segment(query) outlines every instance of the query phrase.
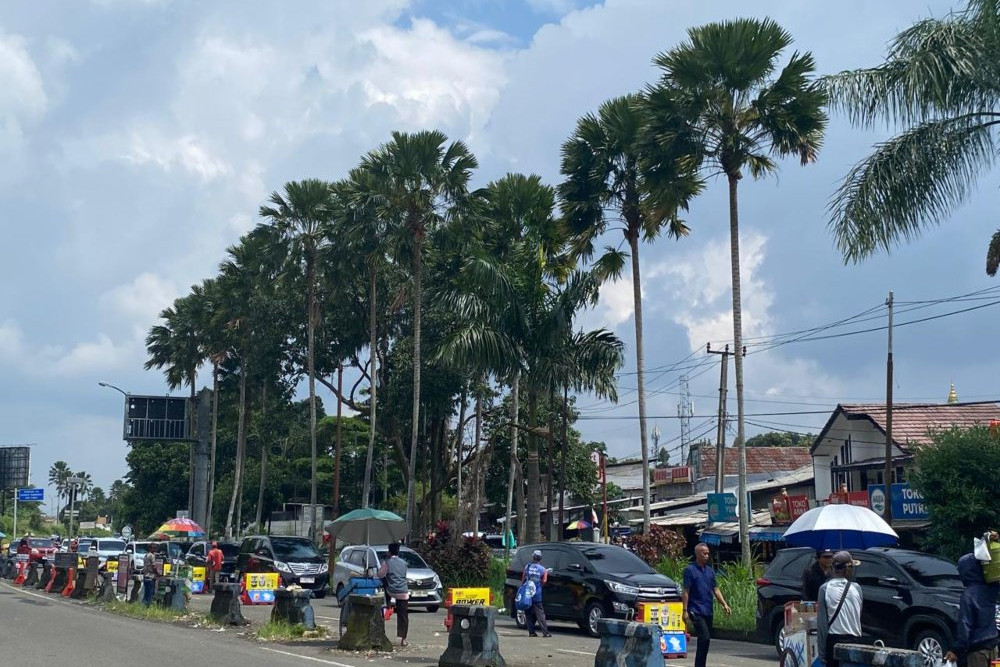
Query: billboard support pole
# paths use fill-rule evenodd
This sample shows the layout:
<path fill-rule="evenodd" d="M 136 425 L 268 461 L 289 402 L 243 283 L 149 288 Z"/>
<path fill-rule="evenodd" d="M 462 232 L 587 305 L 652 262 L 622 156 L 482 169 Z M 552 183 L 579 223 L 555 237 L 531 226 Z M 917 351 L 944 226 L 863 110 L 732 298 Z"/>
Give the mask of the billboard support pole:
<path fill-rule="evenodd" d="M 12 538 L 17 536 L 17 520 L 18 498 L 18 490 L 15 486 L 14 493 L 14 503 L 13 526 L 13 536 Z"/>

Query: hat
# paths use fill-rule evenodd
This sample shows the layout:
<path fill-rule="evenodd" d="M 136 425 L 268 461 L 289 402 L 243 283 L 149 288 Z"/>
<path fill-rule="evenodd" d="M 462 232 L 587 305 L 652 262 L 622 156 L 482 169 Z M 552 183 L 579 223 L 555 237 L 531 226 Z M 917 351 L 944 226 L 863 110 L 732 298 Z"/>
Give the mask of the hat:
<path fill-rule="evenodd" d="M 845 569 L 849 566 L 855 566 L 860 565 L 860 561 L 854 560 L 851 554 L 847 551 L 839 551 L 833 555 L 833 561 L 832 565 L 834 569 L 839 570 Z"/>
<path fill-rule="evenodd" d="M 817 552 L 817 558 L 821 558 L 834 555 L 834 551 L 831 549 L 818 549 Z"/>
<path fill-rule="evenodd" d="M 536 560 L 541 560 L 542 558 L 542 552 L 539 550 L 534 550 L 532 554 L 532 558 Z"/>

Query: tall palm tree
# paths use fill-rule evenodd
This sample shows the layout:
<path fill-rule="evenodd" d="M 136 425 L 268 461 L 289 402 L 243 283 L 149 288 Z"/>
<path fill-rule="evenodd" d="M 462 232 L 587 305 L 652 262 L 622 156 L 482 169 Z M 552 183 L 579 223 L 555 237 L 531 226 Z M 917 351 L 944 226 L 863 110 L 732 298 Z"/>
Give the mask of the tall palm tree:
<path fill-rule="evenodd" d="M 63 498 L 66 494 L 68 486 L 67 479 L 72 476 L 72 472 L 68 465 L 65 461 L 60 460 L 53 463 L 48 474 L 48 482 L 55 488 L 57 497 L 59 499 Z"/>
<path fill-rule="evenodd" d="M 202 303 L 198 293 L 201 286 L 194 286 L 190 295 L 176 299 L 173 305 L 163 310 L 159 316 L 163 322 L 152 327 L 146 338 L 146 345 L 149 356 L 143 367 L 147 370 L 163 368 L 168 387 L 173 390 L 186 385 L 190 387 L 190 398 L 195 398 L 197 370 L 204 361 L 205 355 L 202 345 L 202 334 L 198 328 Z"/>
<path fill-rule="evenodd" d="M 739 498 L 746 498 L 746 470 L 740 274 L 738 184 L 747 171 L 756 180 L 777 170 L 775 158 L 797 155 L 803 165 L 815 161 L 827 120 L 824 108 L 828 99 L 825 90 L 814 78 L 814 61 L 811 53 L 793 53 L 784 67 L 777 69 L 782 53 L 792 42 L 792 36 L 771 19 L 736 19 L 689 29 L 687 41 L 653 59 L 662 70 L 662 79 L 649 95 L 650 124 L 654 135 L 681 137 L 694 144 L 691 157 L 706 173 L 723 173 L 728 183 L 732 284 L 732 297 L 738 425 L 737 437 L 739 484 Z M 744 562 L 750 564 L 747 514 L 740 514 L 740 537 Z M 678 130 L 677 119 L 685 122 Z"/>
<path fill-rule="evenodd" d="M 826 78 L 833 105 L 846 111 L 853 124 L 867 128 L 883 122 L 903 129 L 899 135 L 876 145 L 873 153 L 851 169 L 831 201 L 831 225 L 838 247 L 846 260 L 856 262 L 896 244 L 916 238 L 924 228 L 939 223 L 972 194 L 977 177 L 995 162 L 1000 111 L 1000 6 L 989 0 L 971 0 L 964 11 L 919 21 L 896 36 L 882 65 L 841 73 Z M 1000 229 L 992 236 L 987 253 L 987 273 L 994 276 L 1000 263 Z"/>
<path fill-rule="evenodd" d="M 649 455 L 646 416 L 643 322 L 639 243 L 654 241 L 664 230 L 672 237 L 684 236 L 688 230 L 677 217 L 677 211 L 699 188 L 695 179 L 677 174 L 671 179 L 647 178 L 646 165 L 652 161 L 644 156 L 648 151 L 664 152 L 664 146 L 654 146 L 646 140 L 643 101 L 640 95 L 630 95 L 609 100 L 602 105 L 596 115 L 588 114 L 580 119 L 573 135 L 563 144 L 561 172 L 565 178 L 559 189 L 564 215 L 576 240 L 578 253 L 587 261 L 595 255 L 594 242 L 618 222 L 629 249 L 633 295 L 640 442 L 643 467 L 647 471 L 643 478 L 643 530 L 648 533 L 650 517 Z M 618 280 L 624 267 L 624 255 L 617 248 L 607 248 L 596 263 L 599 272 L 608 279 Z"/>
<path fill-rule="evenodd" d="M 371 173 L 377 184 L 376 215 L 387 222 L 391 254 L 398 263 L 411 267 L 413 292 L 413 400 L 410 447 L 408 461 L 406 518 L 411 526 L 416 526 L 416 457 L 419 432 L 421 353 L 421 329 L 424 255 L 427 237 L 439 224 L 450 216 L 454 206 L 466 198 L 469 179 L 479 163 L 466 145 L 459 141 L 448 143 L 447 137 L 439 131 L 423 131 L 415 133 L 392 132 L 392 139 L 364 157 L 360 168 Z"/>
<path fill-rule="evenodd" d="M 302 181 L 286 183 L 284 195 L 274 191 L 270 197 L 271 206 L 262 206 L 258 215 L 269 220 L 286 242 L 290 265 L 305 276 L 307 295 L 307 365 L 310 411 L 311 477 L 310 502 L 313 508 L 311 520 L 311 536 L 315 537 L 318 533 L 316 522 L 317 486 L 317 462 L 315 376 L 315 330 L 319 320 L 317 293 L 317 255 L 328 242 L 328 228 L 332 213 L 331 189 L 327 182 L 317 179 L 309 179 Z"/>

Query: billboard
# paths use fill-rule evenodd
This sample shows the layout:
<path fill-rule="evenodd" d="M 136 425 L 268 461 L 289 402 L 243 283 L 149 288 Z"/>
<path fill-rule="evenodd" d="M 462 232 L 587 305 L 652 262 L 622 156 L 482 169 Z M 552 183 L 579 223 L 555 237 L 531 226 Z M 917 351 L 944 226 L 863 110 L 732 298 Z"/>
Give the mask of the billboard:
<path fill-rule="evenodd" d="M 142 396 L 129 395 L 127 400 L 123 439 L 128 440 L 157 440 L 162 441 L 190 439 L 190 430 L 188 416 L 187 399 L 180 397 Z"/>
<path fill-rule="evenodd" d="M 929 514 L 923 501 L 923 496 L 917 491 L 911 488 L 909 483 L 892 483 L 891 488 L 891 508 L 893 520 L 925 520 L 929 518 Z M 868 493 L 871 499 L 871 509 L 877 513 L 884 513 L 885 503 L 885 487 L 881 484 L 873 484 L 868 487 Z"/>
<path fill-rule="evenodd" d="M 30 449 L 27 445 L 0 447 L 0 490 L 8 490 L 28 486 L 30 466 Z"/>

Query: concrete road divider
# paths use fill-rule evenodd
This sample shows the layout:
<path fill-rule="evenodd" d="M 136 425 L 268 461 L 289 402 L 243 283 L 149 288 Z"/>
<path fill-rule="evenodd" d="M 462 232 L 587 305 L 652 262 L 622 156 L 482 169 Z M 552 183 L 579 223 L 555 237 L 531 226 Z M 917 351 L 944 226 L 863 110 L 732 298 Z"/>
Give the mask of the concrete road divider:
<path fill-rule="evenodd" d="M 38 590 L 45 590 L 52 578 L 54 572 L 52 563 L 46 562 L 43 567 L 42 573 L 35 587 Z"/>
<path fill-rule="evenodd" d="M 371 596 L 350 594 L 347 600 L 347 605 L 341 609 L 341 614 L 348 613 L 345 631 L 338 644 L 338 648 L 353 651 L 366 651 L 373 650 L 391 652 L 393 647 L 385 632 L 385 621 L 382 611 L 384 596 Z"/>
<path fill-rule="evenodd" d="M 496 608 L 492 606 L 454 604 L 450 609 L 452 623 L 448 636 L 448 644 L 438 663 L 439 667 L 505 667 L 506 663 L 500 652 L 498 636 L 495 629 Z"/>
<path fill-rule="evenodd" d="M 601 643 L 595 656 L 594 667 L 663 667 L 664 661 L 660 648 L 661 628 L 657 625 L 646 623 L 631 622 L 614 619 L 603 619 L 597 622 Z"/>
<path fill-rule="evenodd" d="M 175 611 L 187 611 L 187 605 L 184 593 L 184 579 L 176 578 L 158 578 L 157 588 L 156 603 L 165 608 L 171 609 Z"/>
<path fill-rule="evenodd" d="M 923 655 L 919 652 L 881 646 L 877 646 L 841 643 L 834 646 L 834 658 L 838 660 L 841 667 L 859 667 L 871 665 L 876 665 L 884 667 L 921 667 L 925 664 Z"/>
<path fill-rule="evenodd" d="M 114 573 L 110 572 L 105 572 L 100 578 L 100 583 L 97 595 L 97 601 L 103 603 L 117 600 L 115 585 L 115 580 Z"/>
<path fill-rule="evenodd" d="M 42 566 L 41 563 L 33 562 L 34 563 L 29 563 L 23 585 L 26 587 L 34 587 L 38 582 L 40 570 Z"/>
<path fill-rule="evenodd" d="M 81 599 L 87 596 L 89 592 L 87 585 L 89 578 L 88 572 L 84 568 L 76 571 L 75 581 L 73 583 L 73 587 L 69 595 L 73 599 Z"/>
<path fill-rule="evenodd" d="M 304 625 L 307 630 L 315 630 L 314 611 L 310 602 L 312 595 L 310 590 L 291 590 L 280 588 L 274 592 L 275 600 L 271 615 L 271 621 L 281 621 L 295 625 L 299 624 Z"/>
<path fill-rule="evenodd" d="M 45 592 L 52 592 L 59 594 L 65 588 L 68 577 L 69 569 L 55 564 L 52 578 L 45 588 Z"/>
<path fill-rule="evenodd" d="M 208 616 L 216 622 L 226 625 L 246 625 L 250 623 L 242 615 L 240 603 L 240 597 L 241 585 L 237 583 L 218 583 L 213 588 L 214 595 Z"/>

